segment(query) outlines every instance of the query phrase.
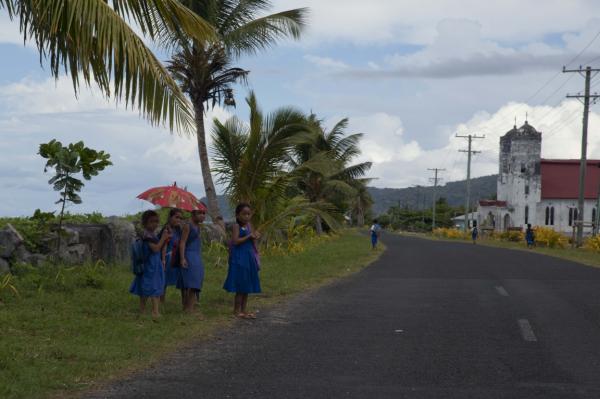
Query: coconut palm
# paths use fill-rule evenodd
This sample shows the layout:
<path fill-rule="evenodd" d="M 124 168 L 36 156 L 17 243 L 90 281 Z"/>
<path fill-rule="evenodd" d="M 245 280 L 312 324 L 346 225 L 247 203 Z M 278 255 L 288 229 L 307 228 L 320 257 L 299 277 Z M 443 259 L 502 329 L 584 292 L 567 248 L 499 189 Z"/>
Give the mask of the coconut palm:
<path fill-rule="evenodd" d="M 0 11 L 5 10 L 10 18 L 18 21 L 25 41 L 32 40 L 37 45 L 42 63 L 48 61 L 51 74 L 57 79 L 64 69 L 71 76 L 75 92 L 79 91 L 82 82 L 88 86 L 94 81 L 106 97 L 112 97 L 138 109 L 153 124 L 167 123 L 171 130 L 182 128 L 189 130 L 193 127 L 193 115 L 186 98 L 168 72 L 132 27 L 136 26 L 144 37 L 157 41 L 178 34 L 184 34 L 198 41 L 207 40 L 216 37 L 213 27 L 177 0 L 0 0 Z"/>
<path fill-rule="evenodd" d="M 363 227 L 365 223 L 365 216 L 372 206 L 374 201 L 368 190 L 367 185 L 370 179 L 356 179 L 353 185 L 355 189 L 355 194 L 350 201 L 350 214 L 358 227 Z"/>
<path fill-rule="evenodd" d="M 328 132 L 323 128 L 322 122 L 312 113 L 307 119 L 307 124 L 310 128 L 311 133 L 309 140 L 295 146 L 293 154 L 289 161 L 290 165 L 297 170 L 297 186 L 310 202 L 319 202 L 323 201 L 333 203 L 347 202 L 357 196 L 358 181 L 364 176 L 371 166 L 370 162 L 350 164 L 360 153 L 359 143 L 363 135 L 359 133 L 346 135 L 345 131 L 348 125 L 348 118 L 342 119 Z M 322 222 L 317 215 L 315 222 L 315 227 L 318 234 L 322 233 Z"/>
<path fill-rule="evenodd" d="M 224 185 L 226 192 L 233 204 L 241 202 L 251 203 L 253 210 L 253 224 L 265 234 L 273 233 L 282 223 L 288 223 L 290 217 L 307 214 L 321 217 L 334 224 L 333 220 L 328 213 L 332 208 L 326 204 L 311 202 L 303 197 L 289 197 L 290 190 L 296 179 L 294 172 L 287 167 L 291 149 L 307 137 L 308 128 L 303 113 L 292 108 L 280 108 L 265 116 L 258 105 L 254 93 L 250 93 L 247 100 L 250 111 L 249 124 L 234 116 L 223 123 L 215 118 L 212 135 L 213 139 L 213 165 L 219 183 Z"/>
<path fill-rule="evenodd" d="M 235 105 L 232 88 L 233 83 L 245 81 L 248 71 L 231 65 L 242 54 L 251 54 L 275 44 L 279 39 L 288 38 L 298 39 L 305 24 L 306 9 L 296 9 L 263 16 L 259 16 L 271 8 L 271 2 L 267 0 L 180 0 L 183 4 L 207 21 L 216 33 L 216 39 L 199 40 L 182 35 L 173 38 L 176 42 L 174 55 L 168 67 L 183 90 L 192 101 L 195 114 L 196 130 L 198 149 L 209 213 L 213 219 L 220 215 L 214 183 L 212 178 L 207 148 L 204 118 L 207 109 L 223 102 L 227 105 Z"/>

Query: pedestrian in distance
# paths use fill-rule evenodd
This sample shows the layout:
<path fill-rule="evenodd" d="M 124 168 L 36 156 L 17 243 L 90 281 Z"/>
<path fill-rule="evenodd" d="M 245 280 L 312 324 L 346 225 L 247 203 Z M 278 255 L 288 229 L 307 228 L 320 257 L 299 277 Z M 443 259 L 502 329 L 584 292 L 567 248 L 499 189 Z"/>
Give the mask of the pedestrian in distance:
<path fill-rule="evenodd" d="M 527 247 L 529 248 L 533 248 L 535 245 L 535 233 L 533 229 L 532 228 L 531 224 L 527 224 L 527 229 L 525 233 L 525 238 L 527 243 Z"/>
<path fill-rule="evenodd" d="M 202 289 L 205 272 L 201 254 L 202 250 L 201 246 L 200 225 L 204 222 L 206 215 L 206 211 L 202 210 L 195 210 L 191 212 L 191 221 L 183 224 L 181 238 L 179 248 L 179 253 L 181 265 L 179 278 L 176 287 L 182 291 L 183 301 L 183 310 L 187 313 L 193 313 L 195 304 L 198 302 L 200 293 Z M 203 318 L 202 314 L 198 313 L 199 318 Z"/>
<path fill-rule="evenodd" d="M 473 244 L 476 244 L 478 237 L 478 228 L 476 223 L 475 222 L 471 232 L 471 236 L 472 238 Z"/>
<path fill-rule="evenodd" d="M 377 246 L 380 235 L 382 229 L 380 225 L 379 224 L 377 219 L 374 219 L 373 222 L 372 226 L 370 228 L 370 232 L 372 248 L 373 250 L 377 249 Z"/>
<path fill-rule="evenodd" d="M 232 237 L 230 244 L 229 262 L 228 273 L 223 288 L 227 291 L 235 294 L 233 311 L 235 316 L 239 318 L 250 319 L 256 319 L 255 313 L 247 312 L 248 295 L 254 293 L 260 293 L 261 289 L 259 277 L 259 271 L 260 267 L 257 246 L 257 242 L 261 236 L 259 232 L 254 230 L 250 222 L 252 215 L 251 206 L 245 203 L 240 203 L 235 210 L 236 222 L 233 226 Z"/>
<path fill-rule="evenodd" d="M 149 297 L 152 304 L 152 316 L 155 321 L 160 317 L 159 308 L 160 297 L 163 295 L 165 286 L 165 276 L 164 267 L 161 254 L 163 248 L 171 236 L 170 231 L 166 228 L 159 237 L 154 233 L 159 225 L 159 215 L 154 210 L 147 210 L 142 215 L 142 220 L 143 232 L 140 240 L 136 241 L 135 245 L 139 244 L 137 252 L 137 258 L 134 262 L 141 261 L 141 270 L 135 270 L 136 275 L 129 289 L 129 292 L 140 297 L 140 313 L 145 314 L 146 304 Z"/>
<path fill-rule="evenodd" d="M 180 269 L 180 264 L 179 247 L 182 231 L 183 214 L 182 210 L 173 207 L 169 212 L 167 222 L 159 234 L 160 237 L 166 228 L 171 234 L 170 238 L 167 242 L 162 251 L 162 260 L 165 270 L 165 289 L 163 294 L 161 297 L 161 302 L 164 303 L 167 289 L 168 286 L 176 286 L 179 279 Z"/>

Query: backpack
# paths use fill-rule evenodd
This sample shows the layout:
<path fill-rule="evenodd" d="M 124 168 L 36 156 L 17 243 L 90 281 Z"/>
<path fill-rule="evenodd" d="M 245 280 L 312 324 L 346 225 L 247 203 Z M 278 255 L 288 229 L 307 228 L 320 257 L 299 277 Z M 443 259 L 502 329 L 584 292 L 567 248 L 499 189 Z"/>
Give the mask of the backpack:
<path fill-rule="evenodd" d="M 136 239 L 131 246 L 131 272 L 137 276 L 139 276 L 143 274 L 145 260 L 144 251 L 144 241 L 140 239 Z"/>

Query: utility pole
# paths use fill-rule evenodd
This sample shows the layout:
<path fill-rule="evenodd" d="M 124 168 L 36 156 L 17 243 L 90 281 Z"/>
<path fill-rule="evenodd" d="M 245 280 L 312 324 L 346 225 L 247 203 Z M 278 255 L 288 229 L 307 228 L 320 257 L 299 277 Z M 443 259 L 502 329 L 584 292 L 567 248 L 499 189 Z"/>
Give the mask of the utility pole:
<path fill-rule="evenodd" d="M 576 240 L 578 248 L 583 244 L 583 223 L 585 219 L 584 214 L 585 192 L 585 180 L 587 165 L 587 149 L 588 121 L 590 98 L 594 104 L 600 96 L 596 94 L 590 96 L 590 88 L 592 77 L 592 73 L 596 75 L 600 70 L 587 66 L 584 70 L 580 65 L 580 69 L 568 70 L 563 66 L 563 73 L 578 73 L 585 77 L 585 90 L 584 95 L 579 94 L 575 95 L 567 95 L 567 98 L 576 98 L 584 104 L 581 150 L 579 184 L 578 211 L 578 220 L 576 221 L 577 231 Z"/>
<path fill-rule="evenodd" d="M 471 135 L 473 134 L 465 135 L 458 135 L 457 133 L 456 138 L 468 138 L 468 150 L 459 150 L 459 152 L 464 152 L 468 154 L 467 171 L 467 179 L 466 198 L 465 215 L 464 230 L 467 231 L 470 225 L 470 187 L 471 165 L 472 155 L 480 153 L 482 151 L 476 151 L 472 150 L 472 143 L 473 139 L 482 139 L 486 136 Z"/>
<path fill-rule="evenodd" d="M 434 176 L 435 177 L 428 179 L 434 183 L 433 196 L 432 218 L 432 232 L 435 228 L 436 224 L 436 192 L 438 184 L 441 179 L 442 178 L 438 178 L 439 172 L 445 171 L 445 169 L 435 168 L 428 168 L 429 169 L 427 170 L 434 171 Z"/>

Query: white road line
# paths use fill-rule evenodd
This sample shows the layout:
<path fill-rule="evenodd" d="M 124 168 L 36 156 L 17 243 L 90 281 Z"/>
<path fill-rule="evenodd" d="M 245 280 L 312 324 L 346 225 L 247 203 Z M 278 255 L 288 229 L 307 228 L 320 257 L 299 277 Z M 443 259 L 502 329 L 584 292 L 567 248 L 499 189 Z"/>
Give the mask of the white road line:
<path fill-rule="evenodd" d="M 503 296 L 508 297 L 509 295 L 505 288 L 501 286 L 496 286 L 495 288 L 500 295 Z"/>
<path fill-rule="evenodd" d="M 527 319 L 519 319 L 518 322 L 521 332 L 522 336 L 524 340 L 529 342 L 533 342 L 537 341 L 537 339 L 534 333 L 531 325 Z"/>

